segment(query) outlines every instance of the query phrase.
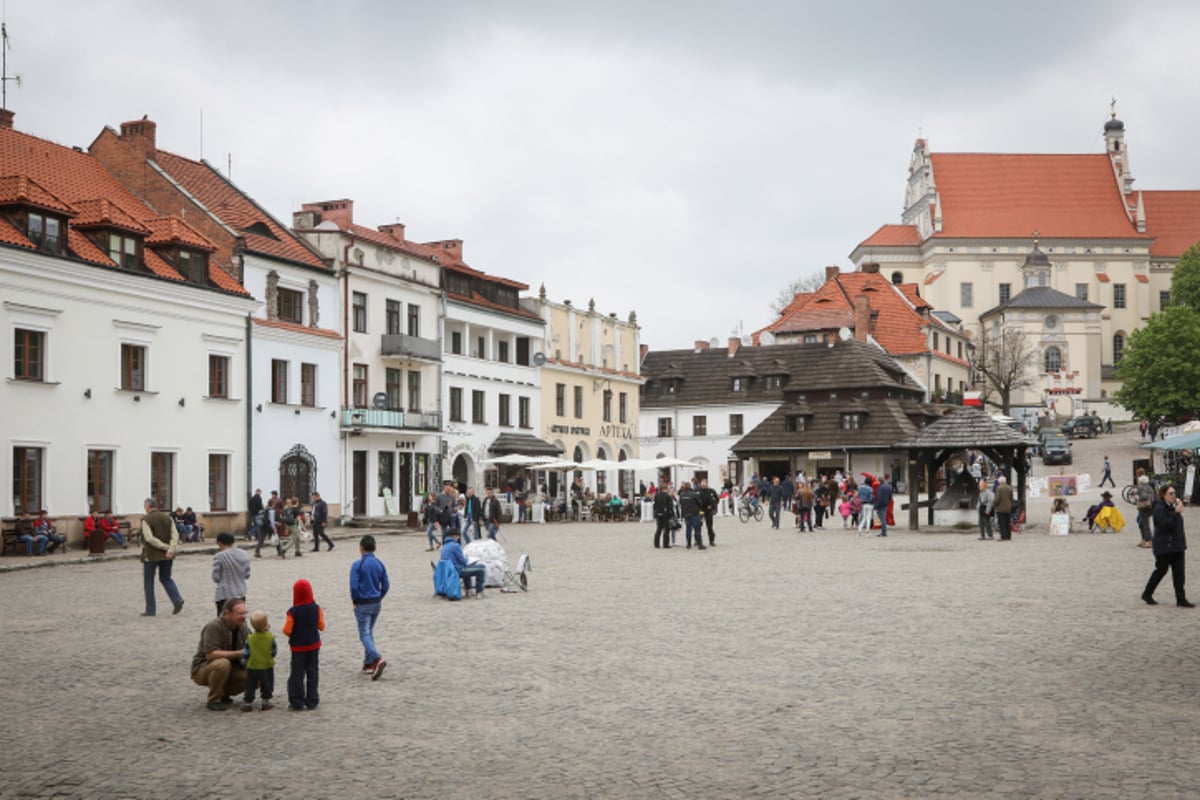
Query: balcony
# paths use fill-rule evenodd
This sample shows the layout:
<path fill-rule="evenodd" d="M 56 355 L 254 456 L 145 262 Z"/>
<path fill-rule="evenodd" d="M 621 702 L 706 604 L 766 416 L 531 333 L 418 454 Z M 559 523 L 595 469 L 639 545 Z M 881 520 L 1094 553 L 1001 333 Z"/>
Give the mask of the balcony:
<path fill-rule="evenodd" d="M 425 339 L 404 334 L 383 334 L 381 340 L 381 357 L 402 357 L 433 361 L 441 361 L 441 349 L 438 341 Z"/>
<path fill-rule="evenodd" d="M 440 429 L 440 418 L 438 413 L 410 412 L 360 408 L 350 409 L 343 407 L 341 425 L 343 429 L 382 429 L 405 430 L 436 431 Z"/>

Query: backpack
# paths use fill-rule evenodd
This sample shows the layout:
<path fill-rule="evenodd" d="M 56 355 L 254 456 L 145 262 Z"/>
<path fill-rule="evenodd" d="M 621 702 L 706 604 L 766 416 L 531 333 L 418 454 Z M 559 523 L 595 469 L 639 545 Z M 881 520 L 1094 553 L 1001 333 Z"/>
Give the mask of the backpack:
<path fill-rule="evenodd" d="M 295 525 L 298 520 L 298 515 L 296 507 L 292 506 L 289 506 L 284 509 L 283 518 L 286 525 Z"/>

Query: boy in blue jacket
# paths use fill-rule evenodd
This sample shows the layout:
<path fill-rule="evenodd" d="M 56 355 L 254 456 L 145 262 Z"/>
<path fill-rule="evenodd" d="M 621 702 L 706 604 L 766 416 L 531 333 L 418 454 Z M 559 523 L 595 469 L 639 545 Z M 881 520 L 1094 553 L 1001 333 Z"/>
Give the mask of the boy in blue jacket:
<path fill-rule="evenodd" d="M 372 535 L 364 535 L 360 540 L 360 559 L 354 562 L 350 571 L 350 591 L 361 642 L 364 648 L 364 660 L 362 672 L 371 674 L 372 680 L 378 680 L 387 665 L 376 648 L 373 637 L 373 630 L 381 608 L 381 602 L 391 588 L 386 569 L 382 562 L 375 556 L 376 542 Z"/>

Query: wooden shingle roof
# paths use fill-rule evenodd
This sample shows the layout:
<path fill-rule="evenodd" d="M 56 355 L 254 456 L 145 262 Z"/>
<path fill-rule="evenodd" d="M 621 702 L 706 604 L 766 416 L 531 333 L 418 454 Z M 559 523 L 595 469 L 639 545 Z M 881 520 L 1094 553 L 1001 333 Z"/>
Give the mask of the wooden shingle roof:
<path fill-rule="evenodd" d="M 931 449 L 997 447 L 1013 447 L 1032 443 L 1028 437 L 1016 430 L 995 420 L 983 410 L 972 407 L 959 407 L 944 417 L 923 428 L 896 444 L 897 447 L 916 449 Z"/>

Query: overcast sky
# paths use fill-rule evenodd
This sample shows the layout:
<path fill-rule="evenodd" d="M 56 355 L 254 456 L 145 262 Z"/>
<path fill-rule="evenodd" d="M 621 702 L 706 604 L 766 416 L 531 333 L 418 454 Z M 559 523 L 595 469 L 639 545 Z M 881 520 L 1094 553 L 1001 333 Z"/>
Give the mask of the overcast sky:
<path fill-rule="evenodd" d="M 1115 95 L 1138 188 L 1200 188 L 1200 160 L 1192 152 L 1200 119 L 1195 50 L 1200 5 L 1190 2 L 841 2 L 572 2 L 221 0 L 188 4 L 151 0 L 7 0 L 8 71 L 23 78 L 7 90 L 17 129 L 64 144 L 87 147 L 103 127 L 146 116 L 157 122 L 159 147 L 231 170 L 234 182 L 285 223 L 304 201 L 353 198 L 356 222 L 372 227 L 400 220 L 413 241 L 463 238 L 465 260 L 477 269 L 547 289 L 549 297 L 625 316 L 637 310 L 644 345 L 665 350 L 770 322 L 769 305 L 784 284 L 834 263 L 848 269 L 850 251 L 882 224 L 899 222 L 913 139 L 924 135 L 935 151 L 1103 152 L 1102 128 Z"/>

